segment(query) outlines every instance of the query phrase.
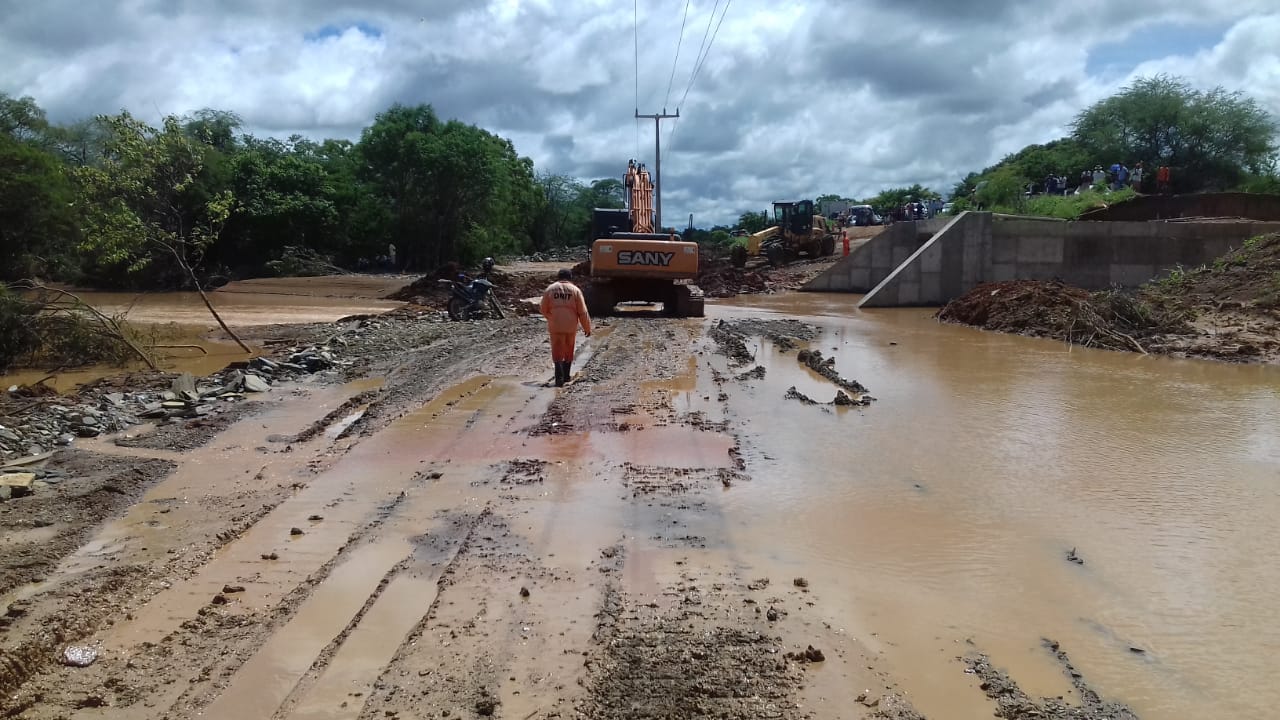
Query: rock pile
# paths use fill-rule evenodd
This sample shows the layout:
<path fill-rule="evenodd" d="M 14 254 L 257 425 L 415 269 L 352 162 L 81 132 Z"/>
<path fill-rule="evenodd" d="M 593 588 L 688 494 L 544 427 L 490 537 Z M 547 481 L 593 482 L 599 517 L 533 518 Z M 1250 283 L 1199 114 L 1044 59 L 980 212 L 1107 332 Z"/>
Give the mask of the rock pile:
<path fill-rule="evenodd" d="M 56 447 L 70 446 L 77 438 L 90 438 L 121 431 L 147 420 L 165 422 L 175 418 L 193 418 L 219 413 L 219 406 L 240 401 L 248 394 L 269 392 L 274 382 L 329 369 L 339 364 L 332 348 L 324 345 L 291 350 L 281 361 L 262 357 L 232 365 L 221 372 L 199 380 L 187 372 L 174 377 L 168 390 L 151 389 L 132 392 L 85 391 L 76 396 L 45 396 L 33 401 L 23 398 L 23 389 L 16 386 L 8 389 L 8 397 L 0 400 L 0 457 L 6 461 L 18 457 L 40 455 Z"/>
<path fill-rule="evenodd" d="M 576 247 L 554 248 L 515 259 L 521 262 L 579 262 L 589 259 L 590 249 L 585 246 L 574 246 Z"/>

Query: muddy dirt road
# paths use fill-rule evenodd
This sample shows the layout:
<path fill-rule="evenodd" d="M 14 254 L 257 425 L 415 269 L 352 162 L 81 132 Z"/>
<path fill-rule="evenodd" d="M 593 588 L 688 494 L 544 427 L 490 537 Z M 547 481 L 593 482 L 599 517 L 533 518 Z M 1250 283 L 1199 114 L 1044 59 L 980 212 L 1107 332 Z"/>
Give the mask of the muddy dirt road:
<path fill-rule="evenodd" d="M 838 568 L 870 552 L 896 561 L 908 534 L 952 544 L 949 526 L 920 505 L 896 516 L 866 496 L 852 512 L 842 490 L 798 502 L 795 493 L 815 478 L 860 478 L 838 451 L 844 433 L 871 432 L 876 416 L 911 395 L 883 385 L 889 366 L 865 364 L 870 376 L 850 377 L 849 342 L 888 345 L 882 328 L 823 328 L 774 314 L 738 311 L 699 321 L 630 317 L 605 322 L 583 348 L 573 385 L 551 389 L 543 323 L 532 319 L 445 325 L 398 320 L 352 349 L 344 375 L 280 385 L 219 434 L 192 427 L 205 445 L 179 453 L 141 439 L 84 443 L 50 462 L 67 473 L 55 491 L 8 502 L 3 507 L 3 654 L 0 658 L 0 714 L 19 717 L 184 718 L 884 718 L 949 717 L 1134 718 L 1091 688 L 1093 661 L 1074 677 L 1063 648 L 1046 644 L 1020 620 L 1013 645 L 1036 658 L 1006 677 L 998 668 L 1017 655 L 998 639 L 966 637 L 969 606 L 956 604 L 958 628 L 945 621 L 945 573 L 893 571 L 865 577 Z M 896 618 L 883 627 L 848 605 L 865 601 L 872 615 L 896 612 L 884 599 L 899 593 L 900 606 L 928 620 L 913 630 Z M 947 498 L 942 469 L 931 466 L 907 495 Z M 880 400 L 863 407 L 834 403 L 838 391 L 857 402 L 856 379 Z M 63 663 L 68 646 L 95 654 L 88 668 Z M 801 365 L 795 359 L 806 348 L 838 359 Z M 903 476 L 877 473 L 875 482 L 902 484 Z M 785 398 L 789 388 L 815 404 Z"/>

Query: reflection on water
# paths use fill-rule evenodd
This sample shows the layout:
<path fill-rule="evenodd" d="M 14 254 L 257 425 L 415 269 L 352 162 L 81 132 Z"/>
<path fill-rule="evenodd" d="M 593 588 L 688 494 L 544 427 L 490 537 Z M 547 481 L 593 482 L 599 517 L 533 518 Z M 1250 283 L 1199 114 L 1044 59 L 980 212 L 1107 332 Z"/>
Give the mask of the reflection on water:
<path fill-rule="evenodd" d="M 730 407 L 769 432 L 750 436 L 753 491 L 725 495 L 741 544 L 760 546 L 761 563 L 801 567 L 819 578 L 833 621 L 879 650 L 929 717 L 990 717 L 990 707 L 956 708 L 956 696 L 973 695 L 954 660 L 972 641 L 1014 672 L 1030 692 L 1057 695 L 1069 689 L 1038 647 L 1040 637 L 1058 638 L 1101 693 L 1133 704 L 1143 718 L 1269 717 L 1280 702 L 1280 686 L 1272 681 L 1280 649 L 1280 566 L 1269 559 L 1280 542 L 1280 368 L 1230 365 L 1067 348 L 1063 344 L 938 325 L 927 310 L 854 311 L 855 296 L 800 296 L 753 299 L 712 310 L 715 316 L 741 315 L 743 304 L 808 317 L 824 331 L 814 347 L 836 350 L 838 371 L 867 385 L 880 402 L 841 417 L 779 400 L 788 386 L 814 387 L 792 357 L 762 352 L 769 374 L 732 398 Z M 1063 558 L 1073 546 L 1087 563 L 1077 567 Z"/>

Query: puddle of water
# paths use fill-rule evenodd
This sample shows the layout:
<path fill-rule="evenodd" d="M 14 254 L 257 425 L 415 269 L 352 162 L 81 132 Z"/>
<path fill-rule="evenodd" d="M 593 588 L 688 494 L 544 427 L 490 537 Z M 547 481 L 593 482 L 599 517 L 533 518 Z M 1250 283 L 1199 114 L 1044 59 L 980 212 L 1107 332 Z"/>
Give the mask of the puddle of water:
<path fill-rule="evenodd" d="M 109 438 L 85 441 L 84 448 L 113 454 L 167 457 L 180 463 L 177 470 L 147 491 L 125 514 L 102 525 L 92 539 L 60 562 L 59 570 L 50 577 L 65 579 L 99 566 L 103 558 L 128 552 L 140 561 L 159 558 L 166 548 L 184 544 L 172 537 L 197 520 L 204 507 L 199 500 L 235 496 L 248 483 L 289 483 L 292 473 L 306 465 L 305 455 L 289 453 L 262 454 L 252 449 L 264 444 L 271 427 L 294 435 L 317 415 L 323 415 L 326 408 L 338 407 L 368 383 L 353 383 L 348 385 L 295 388 L 262 396 L 268 408 L 233 424 L 208 446 L 180 455 L 141 449 L 120 448 L 109 444 Z M 48 583 L 34 583 L 18 589 L 4 601 L 30 597 L 48 588 Z"/>
<path fill-rule="evenodd" d="M 938 325 L 927 310 L 854 312 L 856 297 L 799 295 L 746 300 L 752 308 L 804 316 L 824 329 L 815 346 L 827 353 L 836 346 L 838 371 L 867 385 L 880 402 L 840 415 L 779 400 L 790 384 L 822 401 L 835 390 L 807 391 L 813 381 L 788 357 L 764 356 L 767 378 L 731 390 L 730 406 L 748 428 L 753 482 L 744 491 L 725 494 L 725 513 L 752 564 L 809 577 L 830 609 L 830 619 L 882 651 L 923 713 L 941 717 L 989 717 L 990 707 L 969 685 L 954 657 L 965 653 L 969 637 L 1035 694 L 1061 695 L 1066 683 L 1038 645 L 1041 637 L 1058 639 L 1100 693 L 1132 704 L 1142 718 L 1267 717 L 1280 702 L 1280 687 L 1271 682 L 1280 635 L 1280 565 L 1258 561 L 1280 543 L 1280 496 L 1273 487 L 1280 470 L 1280 416 L 1275 411 L 1280 368 L 1239 366 L 1066 348 L 1063 344 Z M 1082 568 L 1064 560 L 1072 546 L 1086 560 Z M 732 318 L 744 310 L 720 305 L 713 314 Z"/>
<path fill-rule="evenodd" d="M 328 440 L 335 440 L 355 423 L 362 418 L 369 408 L 369 404 L 363 404 L 351 413 L 333 424 L 325 430 L 324 435 Z"/>
<path fill-rule="evenodd" d="M 281 705 L 321 652 L 350 622 L 367 601 L 371 592 L 393 567 L 411 552 L 407 544 L 378 543 L 359 548 L 313 591 L 290 622 L 271 636 L 268 640 L 235 674 L 228 689 L 206 708 L 201 716 L 213 720 L 241 720 L 252 717 L 267 717 Z"/>
<path fill-rule="evenodd" d="M 359 717 L 378 677 L 391 661 L 400 644 L 425 613 L 437 591 L 437 577 L 399 575 L 392 580 L 354 630 L 345 640 L 311 693 L 287 717 L 297 720 L 333 720 Z"/>

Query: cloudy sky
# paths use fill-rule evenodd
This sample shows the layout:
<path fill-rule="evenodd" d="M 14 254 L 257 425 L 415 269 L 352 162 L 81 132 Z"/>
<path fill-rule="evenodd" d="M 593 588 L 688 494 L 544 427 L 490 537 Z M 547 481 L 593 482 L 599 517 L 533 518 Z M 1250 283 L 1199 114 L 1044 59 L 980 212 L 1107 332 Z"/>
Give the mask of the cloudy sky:
<path fill-rule="evenodd" d="M 663 126 L 665 222 L 683 227 L 690 212 L 703 226 L 782 199 L 833 193 L 864 197 L 886 186 L 920 183 L 945 190 L 964 174 L 1026 145 L 1062 136 L 1075 112 L 1142 75 L 1169 71 L 1202 86 L 1245 90 L 1280 118 L 1280 2 L 1266 0 L 644 0 L 533 0 L 0 0 L 0 92 L 33 96 L 58 122 L 125 108 L 148 119 L 208 107 L 236 111 L 255 134 L 356 138 L 377 112 L 396 102 L 433 104 L 441 115 L 474 123 L 511 138 L 540 168 L 587 179 L 620 175 L 631 156 L 653 163 L 653 123 L 633 120 L 637 99 L 642 114 L 679 108 L 683 119 Z M 637 13 L 639 38 L 638 89 L 635 38 Z M 689 85 L 701 54 L 701 70 Z"/>

